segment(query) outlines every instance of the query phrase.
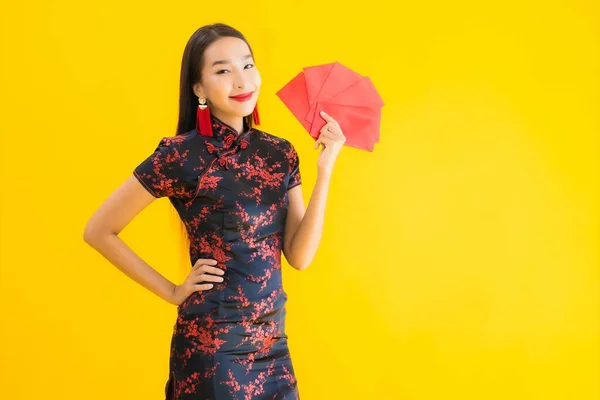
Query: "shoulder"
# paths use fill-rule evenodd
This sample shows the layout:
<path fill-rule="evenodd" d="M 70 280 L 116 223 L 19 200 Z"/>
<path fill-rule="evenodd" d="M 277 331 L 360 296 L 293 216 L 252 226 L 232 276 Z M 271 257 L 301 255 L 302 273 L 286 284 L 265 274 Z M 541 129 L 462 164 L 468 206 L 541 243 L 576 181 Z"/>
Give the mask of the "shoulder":
<path fill-rule="evenodd" d="M 186 146 L 190 146 L 194 141 L 196 137 L 196 133 L 192 130 L 178 135 L 172 136 L 166 136 L 161 138 L 158 145 L 167 148 L 174 149 L 178 149 Z"/>
<path fill-rule="evenodd" d="M 257 135 L 261 141 L 266 143 L 270 145 L 284 153 L 289 155 L 291 152 L 295 152 L 294 147 L 291 141 L 283 137 L 272 134 L 258 129 L 254 129 Z"/>
<path fill-rule="evenodd" d="M 194 147 L 192 143 L 194 139 L 193 131 L 173 136 L 167 136 L 160 138 L 153 151 L 136 169 L 148 170 L 152 169 L 157 170 L 164 170 L 177 171 L 187 164 L 189 158 L 193 156 L 193 151 Z"/>
<path fill-rule="evenodd" d="M 174 165 L 177 164 L 182 167 L 198 146 L 196 139 L 196 135 L 194 131 L 190 131 L 179 135 L 162 137 L 159 141 L 154 151 L 154 157 L 160 159 L 161 161 L 168 162 Z"/>

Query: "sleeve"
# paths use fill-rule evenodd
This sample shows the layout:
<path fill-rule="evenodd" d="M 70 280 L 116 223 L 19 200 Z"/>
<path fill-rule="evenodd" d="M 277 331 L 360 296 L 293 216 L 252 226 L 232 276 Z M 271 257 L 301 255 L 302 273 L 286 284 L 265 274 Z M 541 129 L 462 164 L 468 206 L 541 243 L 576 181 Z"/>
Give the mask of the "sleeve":
<path fill-rule="evenodd" d="M 173 197 L 180 192 L 179 187 L 181 184 L 181 162 L 178 149 L 175 142 L 170 137 L 163 137 L 154 151 L 133 170 L 133 174 L 142 185 L 156 198 L 165 197 Z"/>
<path fill-rule="evenodd" d="M 287 191 L 294 187 L 301 184 L 302 182 L 300 168 L 300 163 L 299 156 L 294 147 L 290 141 L 290 146 L 288 156 L 289 166 L 287 186 Z"/>

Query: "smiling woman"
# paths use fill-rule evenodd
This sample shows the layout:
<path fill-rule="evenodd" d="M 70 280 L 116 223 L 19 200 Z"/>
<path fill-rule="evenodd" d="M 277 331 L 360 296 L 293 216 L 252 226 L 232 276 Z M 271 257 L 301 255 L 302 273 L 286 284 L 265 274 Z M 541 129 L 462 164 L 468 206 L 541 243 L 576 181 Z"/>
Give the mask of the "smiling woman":
<path fill-rule="evenodd" d="M 262 81 L 250 46 L 240 32 L 225 24 L 213 24 L 198 29 L 189 40 L 184 52 L 181 69 L 179 122 L 176 136 L 162 138 L 153 152 L 135 167 L 132 175 L 99 209 L 86 226 L 85 239 L 123 272 L 177 307 L 177 314 L 170 347 L 170 374 L 165 386 L 166 399 L 201 399 L 299 399 L 298 385 L 291 359 L 285 328 L 287 294 L 283 288 L 281 254 L 295 270 L 304 270 L 314 257 L 322 232 L 326 195 L 334 161 L 345 139 L 336 122 L 325 115 L 327 131 L 319 140 L 323 146 L 318 165 L 318 176 L 309 207 L 305 210 L 301 187 L 300 159 L 292 143 L 288 140 L 257 129 L 258 117 L 257 102 Z M 188 238 L 191 269 L 185 281 L 178 285 L 171 283 L 132 252 L 116 236 L 128 222 L 152 201 L 167 196 L 181 218 Z"/>
<path fill-rule="evenodd" d="M 206 290 L 193 292 L 180 299 L 171 347 L 170 378 L 166 386 L 167 399 L 193 399 L 198 398 L 231 399 L 243 396 L 254 399 L 270 398 L 298 399 L 297 386 L 284 328 L 286 294 L 283 290 L 279 252 L 282 248 L 289 189 L 300 184 L 299 158 L 288 141 L 250 127 L 257 122 L 257 99 L 260 91 L 261 77 L 254 63 L 252 51 L 243 36 L 232 28 L 221 24 L 202 28 L 190 41 L 184 56 L 184 69 L 190 73 L 182 82 L 182 87 L 191 88 L 199 102 L 196 129 L 188 130 L 189 125 L 174 139 L 165 139 L 154 154 L 135 169 L 134 174 L 143 186 L 160 196 L 163 182 L 184 183 L 170 197 L 185 224 L 190 240 L 191 264 L 198 265 L 214 259 L 214 267 L 223 273 L 204 271 L 204 275 L 215 273 L 221 278 Z M 194 277 L 200 284 L 202 274 Z"/>

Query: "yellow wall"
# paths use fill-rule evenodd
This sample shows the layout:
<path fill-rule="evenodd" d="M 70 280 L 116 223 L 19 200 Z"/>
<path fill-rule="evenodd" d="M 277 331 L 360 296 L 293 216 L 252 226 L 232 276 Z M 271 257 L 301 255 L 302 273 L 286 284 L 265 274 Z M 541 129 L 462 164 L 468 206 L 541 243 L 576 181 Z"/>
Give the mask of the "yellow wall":
<path fill-rule="evenodd" d="M 316 174 L 317 153 L 311 140 L 274 93 L 305 66 L 338 61 L 371 78 L 385 101 L 380 144 L 370 153 L 345 147 L 339 157 L 330 191 L 322 246 L 313 264 L 302 274 L 285 265 L 284 284 L 289 295 L 287 330 L 302 399 L 563 399 L 592 400 L 600 397 L 599 298 L 599 206 L 600 15 L 597 1 L 510 1 L 487 6 L 482 1 L 408 2 L 389 11 L 383 2 L 253 0 L 240 2 L 71 2 L 61 1 L 3 2 L 0 14 L 1 67 L 0 218 L 0 376 L 3 399 L 161 399 L 167 376 L 169 343 L 176 309 L 133 282 L 81 240 L 88 217 L 153 149 L 160 138 L 173 134 L 176 122 L 179 70 L 183 46 L 196 27 L 220 20 L 240 28 L 252 43 L 263 80 L 260 102 L 262 129 L 291 140 L 299 151 L 307 203 Z M 181 278 L 177 228 L 167 200 L 161 199 L 142 212 L 122 234 L 122 238 L 150 264 L 174 282 Z"/>

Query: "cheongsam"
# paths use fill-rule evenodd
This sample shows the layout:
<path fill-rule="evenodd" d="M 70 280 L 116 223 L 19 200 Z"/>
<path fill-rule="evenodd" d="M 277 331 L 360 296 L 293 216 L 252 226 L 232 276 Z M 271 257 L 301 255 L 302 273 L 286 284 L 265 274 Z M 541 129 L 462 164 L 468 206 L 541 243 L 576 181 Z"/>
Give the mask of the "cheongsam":
<path fill-rule="evenodd" d="M 217 267 L 225 271 L 223 282 L 212 282 L 213 288 L 193 293 L 178 306 L 170 347 L 169 376 L 165 385 L 166 400 L 227 400 L 231 399 L 254 400 L 299 399 L 297 383 L 289 351 L 285 326 L 287 293 L 283 290 L 281 257 L 288 200 L 288 190 L 302 183 L 298 155 L 290 141 L 254 128 L 247 128 L 241 133 L 212 115 L 213 137 L 202 136 L 195 129 L 172 137 L 163 137 L 154 151 L 133 170 L 134 177 L 155 197 L 167 197 L 185 225 L 190 242 L 189 253 L 191 266 L 200 258 L 217 260 Z"/>

